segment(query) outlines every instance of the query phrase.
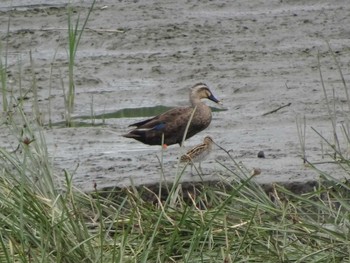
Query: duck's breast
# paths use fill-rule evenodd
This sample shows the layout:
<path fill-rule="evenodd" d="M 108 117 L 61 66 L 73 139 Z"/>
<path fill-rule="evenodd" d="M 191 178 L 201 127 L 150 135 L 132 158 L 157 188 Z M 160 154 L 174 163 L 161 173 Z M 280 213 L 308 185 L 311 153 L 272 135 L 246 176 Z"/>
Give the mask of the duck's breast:
<path fill-rule="evenodd" d="M 211 122 L 212 117 L 211 110 L 207 105 L 203 104 L 199 104 L 194 115 L 192 123 L 193 126 L 201 127 L 203 129 L 207 128 Z"/>

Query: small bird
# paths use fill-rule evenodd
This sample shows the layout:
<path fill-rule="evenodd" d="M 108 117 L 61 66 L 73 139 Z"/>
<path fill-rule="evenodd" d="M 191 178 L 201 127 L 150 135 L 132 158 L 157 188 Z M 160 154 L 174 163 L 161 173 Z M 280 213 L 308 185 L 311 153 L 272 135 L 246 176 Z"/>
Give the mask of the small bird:
<path fill-rule="evenodd" d="M 180 161 L 180 162 L 185 163 L 191 163 L 191 170 L 192 172 L 192 167 L 194 162 L 199 162 L 199 170 L 202 171 L 201 168 L 201 162 L 207 158 L 210 154 L 211 153 L 213 148 L 214 142 L 210 136 L 206 136 L 203 141 L 203 143 L 197 145 L 191 149 L 185 154 L 181 156 Z"/>
<path fill-rule="evenodd" d="M 212 116 L 210 107 L 201 101 L 201 99 L 208 99 L 216 103 L 221 104 L 221 102 L 217 99 L 214 96 L 206 84 L 202 83 L 196 83 L 190 90 L 190 100 L 191 106 L 174 108 L 152 118 L 131 124 L 129 126 L 135 126 L 136 128 L 121 136 L 135 139 L 145 144 L 152 145 L 161 145 L 162 143 L 166 145 L 182 144 L 184 135 L 189 121 L 192 120 L 188 128 L 185 140 L 208 127 L 211 121 Z"/>

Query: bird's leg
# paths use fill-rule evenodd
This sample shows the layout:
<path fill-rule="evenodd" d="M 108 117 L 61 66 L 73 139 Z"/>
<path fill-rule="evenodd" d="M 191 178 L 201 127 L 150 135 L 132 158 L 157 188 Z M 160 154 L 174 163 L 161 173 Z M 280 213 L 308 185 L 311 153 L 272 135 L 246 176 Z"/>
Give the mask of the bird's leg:
<path fill-rule="evenodd" d="M 202 175 L 203 173 L 201 166 L 201 162 L 199 162 L 199 170 Z"/>
<path fill-rule="evenodd" d="M 202 173 L 201 170 L 201 168 L 196 166 L 192 161 L 191 166 L 191 174 L 192 176 L 199 175 Z M 196 174 L 195 172 L 194 174 L 192 169 L 194 165 L 195 170 Z"/>
<path fill-rule="evenodd" d="M 194 176 L 200 173 L 199 172 L 199 171 L 193 161 L 191 161 L 191 175 Z M 195 174 L 193 171 L 193 166 L 195 170 Z"/>

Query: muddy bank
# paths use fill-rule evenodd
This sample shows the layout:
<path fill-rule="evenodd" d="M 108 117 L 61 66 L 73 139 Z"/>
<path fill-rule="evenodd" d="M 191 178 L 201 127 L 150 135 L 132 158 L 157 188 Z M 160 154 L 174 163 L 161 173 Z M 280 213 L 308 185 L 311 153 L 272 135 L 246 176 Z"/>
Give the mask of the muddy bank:
<path fill-rule="evenodd" d="M 188 104 L 188 88 L 197 82 L 206 82 L 218 98 L 223 100 L 225 110 L 214 112 L 211 127 L 187 141 L 186 147 L 190 147 L 202 141 L 204 135 L 211 135 L 217 143 L 231 150 L 235 160 L 244 164 L 249 169 L 257 167 L 263 171 L 256 179 L 259 183 L 282 182 L 300 182 L 318 179 L 318 173 L 303 164 L 296 122 L 296 118 L 306 118 L 306 155 L 310 162 L 324 162 L 319 168 L 339 178 L 347 175 L 335 165 L 325 162 L 332 159 L 326 155 L 333 152 L 310 127 L 316 129 L 327 139 L 332 140 L 332 129 L 320 80 L 317 57 L 318 53 L 330 104 L 335 105 L 339 132 L 349 113 L 345 92 L 338 70 L 328 49 L 326 41 L 330 43 L 342 69 L 345 80 L 349 83 L 350 33 L 348 28 L 350 7 L 345 0 L 335 1 L 237 1 L 225 3 L 210 1 L 200 2 L 184 1 L 160 4 L 155 1 L 140 1 L 128 2 L 98 1 L 92 13 L 78 50 L 75 70 L 76 92 L 75 117 L 91 116 L 89 120 L 82 120 L 90 125 L 73 128 L 52 127 L 45 130 L 46 140 L 58 177 L 63 177 L 62 168 L 74 172 L 74 183 L 79 188 L 91 190 L 96 183 L 99 188 L 130 185 L 130 180 L 137 184 L 148 184 L 165 178 L 170 181 L 175 177 L 177 169 L 177 159 L 184 150 L 174 146 L 163 152 L 160 148 L 147 146 L 120 136 L 128 130 L 127 125 L 142 117 L 109 117 L 97 119 L 92 116 L 118 112 L 123 109 L 159 106 L 182 106 Z M 66 2 L 57 2 L 53 6 L 30 0 L 24 2 L 6 1 L 0 5 L 1 38 L 2 44 L 8 43 L 8 77 L 9 85 L 16 96 L 27 91 L 26 111 L 32 111 L 33 95 L 31 89 L 32 75 L 29 57 L 30 50 L 34 59 L 41 115 L 43 123 L 58 123 L 63 121 L 64 107 L 62 84 L 67 88 L 67 17 Z M 203 163 L 204 179 L 220 179 L 225 173 L 222 164 L 234 170 L 234 165 L 223 151 L 216 151 L 209 160 Z M 76 16 L 86 14 L 89 3 L 73 3 Z M 191 182 L 202 179 L 191 175 L 189 168 L 182 180 Z M 266 159 L 257 158 L 257 152 L 265 151 Z M 1 139 L 6 146 L 7 134 L 2 134 Z M 266 114 L 284 105 L 290 105 L 270 114 Z M 345 140 L 342 136 L 343 151 L 347 152 Z M 160 160 L 162 160 L 164 176 L 161 169 Z M 10 26 L 7 34 L 8 21 Z"/>

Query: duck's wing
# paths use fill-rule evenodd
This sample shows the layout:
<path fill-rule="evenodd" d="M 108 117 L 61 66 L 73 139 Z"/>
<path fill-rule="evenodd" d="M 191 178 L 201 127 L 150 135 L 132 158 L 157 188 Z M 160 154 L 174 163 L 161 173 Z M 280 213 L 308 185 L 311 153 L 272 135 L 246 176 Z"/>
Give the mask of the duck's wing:
<path fill-rule="evenodd" d="M 159 116 L 157 116 L 149 119 L 148 119 L 138 122 L 134 123 L 129 125 L 128 127 L 140 127 L 147 123 L 152 121 L 153 120 Z"/>
<path fill-rule="evenodd" d="M 180 108 L 175 108 L 167 111 L 159 115 L 149 119 L 134 123 L 128 126 L 134 126 L 138 128 L 136 129 L 150 129 L 161 130 L 165 127 L 172 123 L 177 123 L 179 119 L 188 119 L 191 113 L 192 108 L 188 107 L 178 107 Z"/>

